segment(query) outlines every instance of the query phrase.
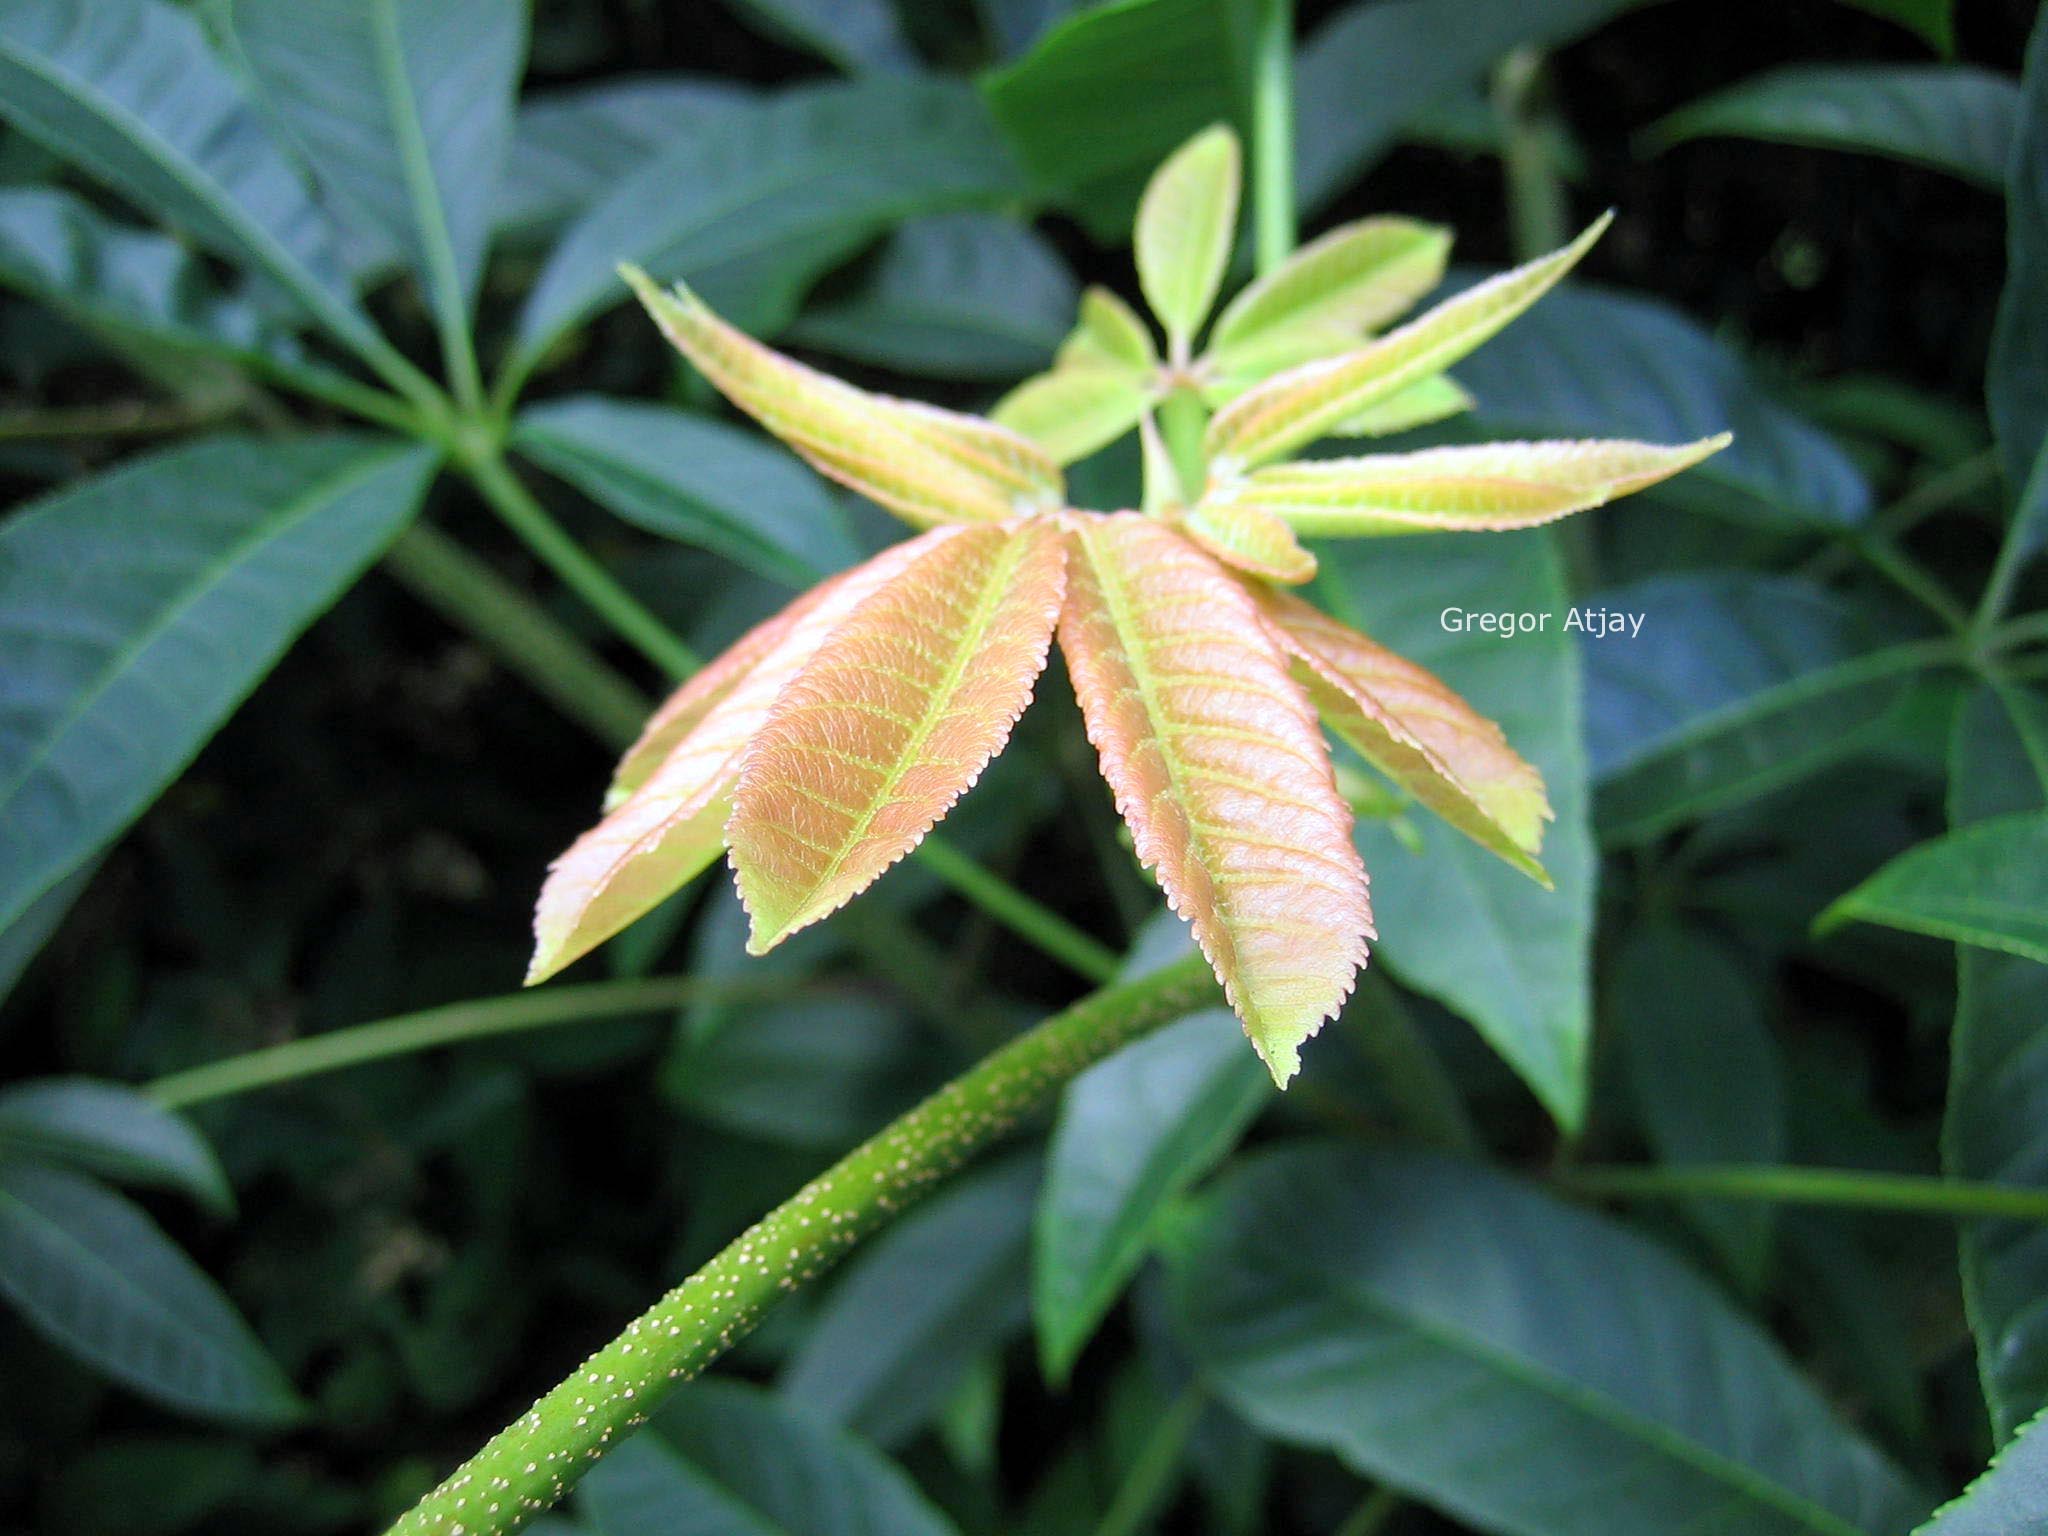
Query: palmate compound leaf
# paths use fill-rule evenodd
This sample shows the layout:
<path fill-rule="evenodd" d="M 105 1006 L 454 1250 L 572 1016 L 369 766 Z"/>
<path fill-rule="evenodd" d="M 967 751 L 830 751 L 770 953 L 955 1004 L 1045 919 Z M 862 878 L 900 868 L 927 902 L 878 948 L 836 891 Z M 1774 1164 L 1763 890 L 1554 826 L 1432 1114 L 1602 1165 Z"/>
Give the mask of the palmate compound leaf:
<path fill-rule="evenodd" d="M 1000 526 L 958 529 L 860 604 L 780 695 L 746 752 L 727 833 L 739 888 L 753 923 L 749 951 L 758 954 L 837 909 L 914 848 L 1004 746 L 1046 660 L 1065 589 L 1066 546 L 1063 529 L 1051 519 L 1028 519 Z"/>
<path fill-rule="evenodd" d="M 1219 124 L 1199 132 L 1163 163 L 1149 182 L 1139 205 L 1134 234 L 1134 249 L 1141 290 L 1167 332 L 1173 355 L 1181 361 L 1215 301 L 1235 236 L 1241 177 L 1241 153 L 1235 133 Z"/>
<path fill-rule="evenodd" d="M 1304 333 L 1349 332 L 1355 343 L 1411 307 L 1442 280 L 1452 239 L 1448 229 L 1401 217 L 1373 217 L 1340 226 L 1301 248 L 1278 268 L 1244 288 L 1220 314 L 1208 343 L 1208 359 L 1225 374 L 1256 370 L 1260 361 Z"/>
<path fill-rule="evenodd" d="M 745 745 L 764 722 L 777 696 L 853 609 L 912 563 L 961 530 L 939 529 L 898 545 L 814 589 L 748 634 L 686 684 L 652 716 L 640 739 L 623 757 L 607 797 L 607 815 L 552 865 L 535 913 L 536 948 L 526 979 L 529 986 L 549 977 L 640 917 L 713 862 L 725 847 L 725 827 Z"/>
<path fill-rule="evenodd" d="M 1250 594 L 1207 555 L 1157 520 L 1125 514 L 1077 519 L 1060 638 L 1088 730 L 1142 863 L 1153 870 L 1175 911 L 1188 920 L 1263 1060 L 1282 1085 L 1297 1069 L 1299 1045 L 1342 1005 L 1373 936 L 1364 870 L 1349 838 L 1350 812 L 1339 795 L 1314 713 L 1267 636 Z"/>
<path fill-rule="evenodd" d="M 1278 465 L 1211 487 L 1204 505 L 1262 511 L 1309 536 L 1358 536 L 1532 527 L 1598 506 L 1666 479 L 1720 450 L 1732 439 L 1725 434 L 1674 447 L 1623 441 L 1501 443 Z"/>
<path fill-rule="evenodd" d="M 1551 812 L 1540 773 L 1511 749 L 1498 725 L 1478 714 L 1431 672 L 1407 661 L 1293 595 L 1268 590 L 1257 595 L 1263 616 L 1279 644 L 1294 658 L 1295 672 L 1331 730 L 1375 767 L 1457 829 L 1547 887 L 1552 882 L 1536 859 Z"/>
<path fill-rule="evenodd" d="M 868 393 L 790 360 L 723 322 L 684 285 L 665 293 L 643 272 L 627 266 L 621 273 L 665 334 L 717 388 L 825 474 L 921 527 L 952 523 L 991 523 L 1060 505 L 1064 486 L 1057 466 L 1030 440 L 986 420 Z"/>
<path fill-rule="evenodd" d="M 1209 460 L 1246 468 L 1269 462 L 1328 433 L 1357 413 L 1437 374 L 1490 339 L 1563 278 L 1606 229 L 1613 215 L 1604 215 L 1568 246 L 1474 286 L 1359 350 L 1313 362 L 1277 374 L 1237 397 L 1211 419 L 1204 443 Z"/>

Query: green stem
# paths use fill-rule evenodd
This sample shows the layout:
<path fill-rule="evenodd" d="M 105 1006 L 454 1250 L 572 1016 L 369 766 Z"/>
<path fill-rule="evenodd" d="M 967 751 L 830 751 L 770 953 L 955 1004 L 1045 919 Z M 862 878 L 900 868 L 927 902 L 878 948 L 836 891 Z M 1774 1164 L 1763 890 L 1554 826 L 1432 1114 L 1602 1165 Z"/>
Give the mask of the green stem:
<path fill-rule="evenodd" d="M 1525 262 L 1565 244 L 1568 215 L 1564 191 L 1551 151 L 1549 133 L 1538 106 L 1545 72 L 1542 52 L 1526 47 L 1512 50 L 1495 69 L 1492 101 L 1502 134 L 1502 156 L 1509 216 L 1516 259 Z"/>
<path fill-rule="evenodd" d="M 1924 570 L 1883 534 L 1871 531 L 1851 533 L 1847 538 L 1848 545 L 1871 566 L 1932 612 L 1953 630 L 1960 633 L 1969 629 L 1971 622 L 1969 611 Z"/>
<path fill-rule="evenodd" d="M 776 1300 L 826 1272 L 847 1251 L 1047 1100 L 1082 1070 L 1149 1031 L 1210 1002 L 1218 992 L 1201 958 L 1190 957 L 1136 982 L 1096 992 L 1016 1039 L 884 1129 L 763 1218 L 578 1368 L 392 1527 L 390 1536 L 502 1536 L 560 1499 L 604 1451 L 643 1422 L 674 1383 L 699 1373 L 753 1327 Z"/>
<path fill-rule="evenodd" d="M 1198 1387 L 1190 1386 L 1179 1395 L 1154 1425 L 1127 1472 L 1097 1528 L 1094 1536 L 1138 1536 L 1174 1490 L 1189 1442 L 1204 1407 L 1204 1395 Z"/>
<path fill-rule="evenodd" d="M 1112 950 L 984 868 L 956 848 L 934 836 L 927 836 L 916 852 L 917 859 L 936 876 L 989 915 L 1095 984 L 1103 985 L 1115 980 L 1121 966 L 1120 957 Z"/>
<path fill-rule="evenodd" d="M 2036 460 L 2026 486 L 2017 488 L 2014 500 L 2015 518 L 2001 544 L 1990 576 L 1975 614 L 1975 628 L 1981 634 L 1989 632 L 2003 614 L 2026 563 L 2038 550 L 2028 548 L 2020 535 L 2027 520 L 2019 515 L 2021 510 L 2035 506 L 2048 492 L 2048 454 Z"/>
<path fill-rule="evenodd" d="M 463 547 L 422 523 L 411 528 L 388 549 L 383 568 L 444 618 L 483 641 L 505 665 L 568 716 L 610 746 L 621 749 L 636 738 L 651 706 L 645 698 L 524 593 Z"/>
<path fill-rule="evenodd" d="M 1402 1497 L 1391 1489 L 1381 1487 L 1369 1492 L 1337 1530 L 1334 1536 L 1377 1536 L 1401 1505 Z"/>
<path fill-rule="evenodd" d="M 1255 263 L 1258 274 L 1266 275 L 1284 262 L 1295 246 L 1296 230 L 1294 198 L 1293 0 L 1258 0 L 1253 45 L 1252 84 L 1252 178 Z"/>
<path fill-rule="evenodd" d="M 1678 1167 L 1581 1167 L 1562 1174 L 1558 1181 L 1578 1194 L 1635 1199 L 1709 1198 L 1743 1202 L 1843 1207 L 1963 1219 L 1996 1218 L 2048 1223 L 2048 1189 L 1958 1180 L 1934 1176 L 1778 1165 L 1725 1164 Z"/>
<path fill-rule="evenodd" d="M 1157 414 L 1161 432 L 1180 487 L 1179 503 L 1192 506 L 1200 497 L 1206 484 L 1206 460 L 1203 443 L 1208 420 L 1207 408 L 1194 388 L 1181 387 L 1171 390 L 1160 403 Z"/>
<path fill-rule="evenodd" d="M 741 1000 L 790 992 L 790 979 L 764 976 L 753 982 L 682 977 L 637 979 L 555 987 L 457 1003 L 291 1041 L 158 1078 L 142 1090 L 163 1107 L 176 1109 L 388 1058 L 514 1032 L 669 1010 L 708 998 Z"/>
<path fill-rule="evenodd" d="M 95 438 L 146 437 L 187 431 L 226 419 L 241 409 L 238 401 L 217 401 L 204 406 L 179 405 L 155 406 L 139 402 L 104 406 L 35 409 L 0 413 L 0 442 Z"/>
<path fill-rule="evenodd" d="M 685 677 L 701 665 L 698 656 L 592 558 L 547 512 L 518 479 L 500 451 L 475 453 L 463 465 L 482 498 L 543 563 L 605 619 L 612 629 L 671 678 Z"/>

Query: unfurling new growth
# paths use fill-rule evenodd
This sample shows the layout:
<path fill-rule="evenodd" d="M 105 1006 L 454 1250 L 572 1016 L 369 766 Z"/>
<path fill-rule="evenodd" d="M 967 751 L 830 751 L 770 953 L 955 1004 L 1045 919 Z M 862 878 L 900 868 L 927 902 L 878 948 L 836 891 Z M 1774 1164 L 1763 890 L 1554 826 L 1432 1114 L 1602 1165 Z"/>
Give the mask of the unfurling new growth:
<path fill-rule="evenodd" d="M 1458 414 L 1472 401 L 1444 370 L 1508 324 L 1567 273 L 1606 226 L 1603 219 L 1564 249 L 1468 289 L 1398 329 L 1380 330 L 1442 279 L 1449 233 L 1405 219 L 1369 218 L 1332 231 L 1238 294 L 1193 351 L 1227 269 L 1240 189 L 1238 141 L 1220 126 L 1193 138 L 1154 175 L 1136 217 L 1137 275 L 1167 345 L 1113 293 L 1091 289 L 1051 371 L 1020 385 L 985 419 L 868 393 L 786 358 L 727 326 L 685 287 L 667 294 L 636 270 L 625 274 L 664 332 L 714 385 L 819 470 L 925 531 L 806 593 L 692 678 L 657 711 L 617 769 L 604 818 L 556 862 L 539 900 L 530 983 L 546 978 L 635 920 L 728 852 L 758 954 L 842 906 L 917 845 L 1004 746 L 1057 636 L 1099 761 L 1142 860 L 1194 933 L 1261 1057 L 1281 1084 L 1297 1070 L 1300 1044 L 1343 1004 L 1373 936 L 1366 879 L 1318 719 L 1403 790 L 1494 853 L 1547 884 L 1537 856 L 1549 810 L 1539 774 L 1442 682 L 1286 591 L 1316 573 L 1298 538 L 1530 528 L 1655 483 L 1718 450 L 1726 435 L 1676 447 L 1626 442 L 1506 443 L 1289 463 L 1287 456 L 1324 437 L 1373 437 Z M 1136 428 L 1145 449 L 1144 510 L 1101 513 L 1068 507 L 1060 468 Z"/>

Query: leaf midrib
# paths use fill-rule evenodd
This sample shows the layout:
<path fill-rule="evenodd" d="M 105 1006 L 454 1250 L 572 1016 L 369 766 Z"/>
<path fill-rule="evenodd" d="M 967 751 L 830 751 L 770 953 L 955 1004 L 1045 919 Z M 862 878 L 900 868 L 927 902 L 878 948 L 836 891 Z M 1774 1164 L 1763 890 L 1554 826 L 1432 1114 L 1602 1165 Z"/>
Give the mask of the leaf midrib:
<path fill-rule="evenodd" d="M 474 371 L 473 345 L 469 332 L 466 303 L 439 181 L 428 149 L 401 42 L 395 0 L 376 0 L 369 22 L 376 69 L 383 88 L 390 125 L 414 215 L 415 230 L 425 266 L 446 359 L 452 371 L 465 378 Z"/>
<path fill-rule="evenodd" d="M 1270 1261 L 1282 1272 L 1305 1284 L 1310 1295 L 1323 1294 L 1372 1318 L 1393 1325 L 1451 1354 L 1466 1358 L 1512 1382 L 1535 1391 L 1724 1484 L 1739 1493 L 1791 1517 L 1824 1536 L 1869 1536 L 1851 1522 L 1739 1461 L 1687 1437 L 1682 1430 L 1647 1417 L 1635 1415 L 1605 1393 L 1474 1334 L 1451 1328 L 1357 1288 L 1329 1286 L 1324 1271 L 1299 1264 L 1298 1256 L 1283 1246 L 1269 1254 Z"/>
<path fill-rule="evenodd" d="M 172 152 L 150 125 L 88 81 L 47 66 L 38 57 L 0 39 L 0 58 L 49 85 L 93 114 L 112 123 L 136 149 L 220 220 L 282 284 L 295 294 L 327 328 L 361 354 L 379 353 L 381 340 L 365 321 L 353 314 L 259 224 L 250 220 L 241 204 L 231 198 L 213 196 L 217 185 L 207 178 L 187 172 L 188 160 Z"/>
<path fill-rule="evenodd" d="M 896 762 L 868 798 L 866 811 L 852 824 L 824 869 L 809 884 L 778 931 L 786 935 L 817 899 L 820 890 L 842 874 L 849 854 L 866 840 L 874 822 L 917 760 L 949 703 L 957 693 L 969 667 L 989 635 L 993 620 L 1024 557 L 1029 528 L 1012 529 L 978 598 L 972 615 L 938 684 L 931 689 L 918 724 L 897 755 Z M 897 574 L 890 585 L 908 575 L 914 565 Z"/>
<path fill-rule="evenodd" d="M 115 652 L 95 680 L 54 724 L 44 741 L 12 779 L 0 787 L 0 817 L 11 809 L 16 797 L 90 711 L 146 650 L 153 646 L 202 602 L 212 596 L 226 576 L 263 548 L 299 528 L 308 517 L 352 491 L 403 457 L 403 449 L 392 448 L 364 455 L 360 466 L 348 466 L 287 502 L 279 515 L 265 521 L 199 570 L 187 593 Z M 0 913 L 0 930 L 12 923 L 29 904 L 70 871 L 62 868 Z"/>

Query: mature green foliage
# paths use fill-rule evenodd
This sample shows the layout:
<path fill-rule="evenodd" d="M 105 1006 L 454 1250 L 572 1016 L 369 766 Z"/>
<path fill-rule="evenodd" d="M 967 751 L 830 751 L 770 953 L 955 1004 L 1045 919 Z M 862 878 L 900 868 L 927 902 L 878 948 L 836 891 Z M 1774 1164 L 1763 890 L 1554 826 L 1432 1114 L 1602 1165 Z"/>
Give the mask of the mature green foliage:
<path fill-rule="evenodd" d="M 588 0 L 0 0 L 0 465 L 16 501 L 0 528 L 0 1354 L 0 1528 L 33 1536 L 476 1531 L 1098 1536 L 1453 1530 L 1526 1536 L 2005 1536 L 2048 1524 L 2048 574 L 2048 19 L 1942 0 L 1870 0 L 1729 19 L 1698 0 L 1359 0 L 1301 11 L 1269 0 L 735 0 L 682 12 Z M 734 674 L 696 663 L 887 544 L 889 510 L 923 524 L 984 520 L 920 609 L 883 581 L 828 614 L 841 701 L 898 714 L 882 678 L 945 662 L 914 702 L 920 741 L 954 730 L 963 697 L 993 698 L 1010 750 L 940 783 L 911 759 L 863 807 L 959 800 L 945 828 L 850 908 L 759 959 L 732 891 L 662 900 L 564 982 L 516 997 L 528 899 L 660 695 L 695 674 L 620 769 L 629 796 Z M 1372 968 L 1278 1093 L 1137 861 L 1094 771 L 1085 715 L 1154 863 L 1183 815 L 1274 792 L 1266 771 L 1179 802 L 1150 785 L 1237 729 L 1173 698 L 1156 654 L 1214 645 L 1215 591 L 1165 590 L 1118 656 L 1086 627 L 1021 722 L 1005 689 L 1056 615 L 1050 546 L 1105 612 L 1158 573 L 1230 570 L 1229 616 L 1294 639 L 1248 691 L 1242 654 L 1204 686 L 1321 707 L 1372 896 Z M 916 841 L 876 832 L 751 892 L 755 929 L 795 928 Z M 1148 512 L 1085 535 L 994 534 L 1063 509 Z M 791 763 L 852 752 L 852 718 L 776 737 Z M 679 362 L 627 300 L 621 263 L 698 352 Z M 791 391 L 749 337 L 852 379 Z M 1356 628 L 1364 650 L 1318 661 L 1302 604 Z M 720 858 L 730 806 L 708 803 L 685 853 Z M 717 400 L 720 387 L 788 434 L 819 475 Z M 504 1423 L 512 1437 L 427 1503 L 420 1497 Z M 737 783 L 756 857 L 777 810 Z M 1190 916 L 1216 901 L 1185 859 L 1173 899 Z M 576 1362 L 683 1275 L 693 1277 L 587 1365 Z M 1001 1128 L 1024 1145 L 951 1176 Z"/>

